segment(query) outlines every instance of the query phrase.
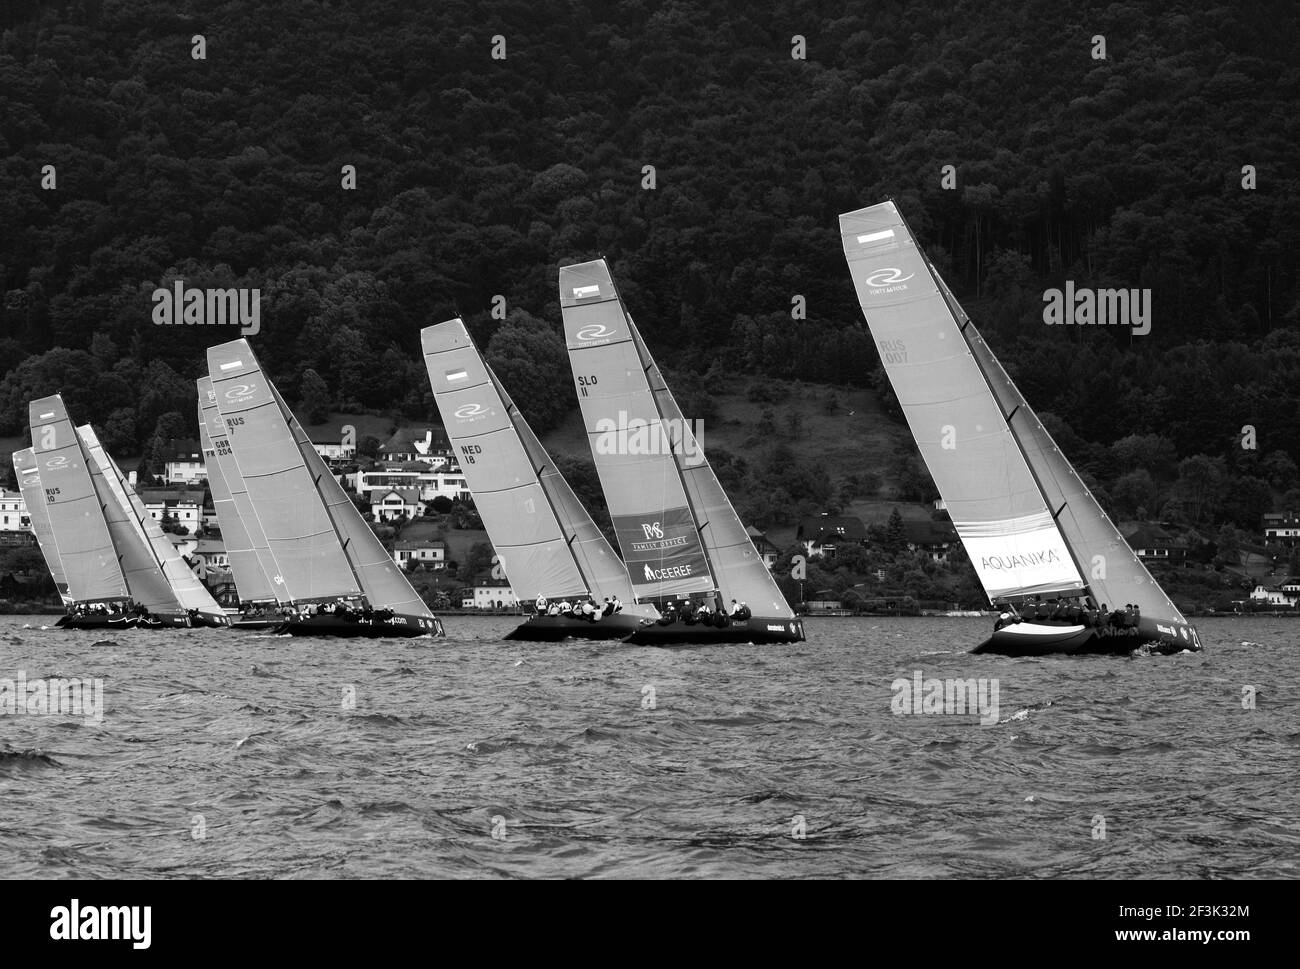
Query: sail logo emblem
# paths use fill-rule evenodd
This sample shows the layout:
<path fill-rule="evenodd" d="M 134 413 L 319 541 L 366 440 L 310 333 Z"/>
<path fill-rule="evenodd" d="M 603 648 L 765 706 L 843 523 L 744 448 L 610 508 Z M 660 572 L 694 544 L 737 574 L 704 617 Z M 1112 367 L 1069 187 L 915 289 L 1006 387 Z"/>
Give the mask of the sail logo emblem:
<path fill-rule="evenodd" d="M 238 384 L 226 390 L 223 395 L 226 400 L 232 403 L 241 403 L 251 399 L 256 385 Z"/>
<path fill-rule="evenodd" d="M 576 331 L 575 336 L 576 339 L 583 342 L 591 342 L 599 340 L 607 340 L 615 335 L 617 331 L 609 328 L 603 324 L 589 324 Z"/>
<path fill-rule="evenodd" d="M 471 420 L 485 416 L 490 413 L 490 409 L 479 403 L 472 403 L 462 405 L 454 411 L 454 415 L 457 419 L 464 420 Z"/>
<path fill-rule="evenodd" d="M 902 285 L 916 274 L 910 273 L 905 276 L 900 268 L 888 267 L 876 270 L 866 277 L 864 281 L 871 288 L 891 292 L 908 288 Z"/>
<path fill-rule="evenodd" d="M 659 539 L 663 538 L 663 528 L 659 522 L 654 522 L 649 524 L 642 523 L 641 526 L 645 534 L 646 539 Z"/>
<path fill-rule="evenodd" d="M 68 459 L 64 456 L 56 456 L 45 463 L 46 470 L 57 470 L 62 469 L 68 466 Z"/>
<path fill-rule="evenodd" d="M 662 581 L 675 578 L 689 578 L 694 574 L 690 565 L 681 565 L 655 569 L 651 568 L 649 564 L 644 564 L 643 568 L 646 581 Z"/>

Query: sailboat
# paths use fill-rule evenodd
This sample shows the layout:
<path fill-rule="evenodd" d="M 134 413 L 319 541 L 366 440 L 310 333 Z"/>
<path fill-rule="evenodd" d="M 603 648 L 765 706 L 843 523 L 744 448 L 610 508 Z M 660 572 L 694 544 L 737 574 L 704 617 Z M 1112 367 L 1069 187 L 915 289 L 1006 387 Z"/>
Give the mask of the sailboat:
<path fill-rule="evenodd" d="M 220 627 L 229 625 L 225 613 L 183 559 L 110 456 L 106 453 L 89 424 L 75 428 L 85 450 L 92 458 L 91 476 L 96 485 L 101 478 L 113 500 L 105 503 L 105 513 L 133 599 L 150 613 L 161 617 L 187 615 L 190 625 Z"/>
<path fill-rule="evenodd" d="M 65 628 L 112 628 L 225 625 L 225 615 L 190 572 L 87 426 L 75 429 L 60 396 L 56 395 L 30 403 L 31 435 L 53 552 L 63 570 L 71 612 L 57 624 Z"/>
<path fill-rule="evenodd" d="M 522 602 L 536 599 L 539 612 L 505 638 L 516 640 L 600 639 L 623 638 L 635 632 L 642 620 L 655 621 L 660 615 L 651 605 L 634 603 L 634 593 L 625 568 L 478 351 L 461 319 L 454 319 L 422 330 L 422 345 L 431 386 L 445 426 L 481 518 L 515 594 Z M 603 615 L 593 621 L 574 614 L 547 615 L 546 603 L 591 598 Z M 619 612 L 606 612 L 605 602 L 627 602 Z"/>
<path fill-rule="evenodd" d="M 49 514 L 41 486 L 39 471 L 34 451 L 29 448 L 14 452 L 12 460 L 33 533 L 65 607 L 70 606 L 73 601 L 68 591 L 66 576 L 52 536 Z"/>
<path fill-rule="evenodd" d="M 230 447 L 225 424 L 218 410 L 211 377 L 197 379 L 199 430 L 209 487 L 224 546 L 241 605 L 241 615 L 230 623 L 233 629 L 258 631 L 276 627 L 284 621 L 277 608 L 289 602 L 282 592 L 284 586 L 274 583 L 275 565 Z"/>
<path fill-rule="evenodd" d="M 657 622 L 647 621 L 626 641 L 646 645 L 724 642 L 774 643 L 804 640 L 803 626 L 784 598 L 732 506 L 622 302 L 604 259 L 559 268 L 559 285 L 567 348 L 589 443 L 637 602 L 655 603 L 665 616 Z M 683 617 L 680 608 L 667 606 L 685 600 L 697 608 L 701 599 L 711 610 L 707 617 Z M 733 600 L 740 610 L 738 618 L 728 618 Z"/>
<path fill-rule="evenodd" d="M 275 631 L 303 636 L 381 637 L 443 635 L 442 623 L 419 597 L 314 448 L 308 436 L 262 370 L 247 341 L 242 339 L 209 348 L 207 356 L 217 407 L 226 428 L 228 443 L 275 569 L 271 579 L 297 611 Z"/>
<path fill-rule="evenodd" d="M 1126 653 L 1141 647 L 1164 653 L 1200 649 L 1199 637 L 1130 548 L 1026 402 L 922 250 L 894 202 L 888 201 L 839 216 L 843 247 L 864 316 L 915 439 L 990 602 L 1009 604 L 1008 616 L 975 651 L 1018 656 L 1054 653 Z M 1043 596 L 1056 596 L 1056 607 L 1042 607 Z"/>

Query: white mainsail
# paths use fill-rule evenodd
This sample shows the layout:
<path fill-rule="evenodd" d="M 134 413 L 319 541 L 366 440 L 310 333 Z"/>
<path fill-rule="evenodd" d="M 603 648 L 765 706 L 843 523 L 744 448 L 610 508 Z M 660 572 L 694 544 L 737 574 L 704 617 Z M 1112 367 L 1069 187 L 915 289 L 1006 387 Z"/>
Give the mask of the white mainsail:
<path fill-rule="evenodd" d="M 433 614 L 416 593 L 311 444 L 310 440 L 261 368 L 247 341 L 241 339 L 208 349 L 209 368 L 218 410 L 226 425 L 230 447 L 278 570 L 275 581 L 283 584 L 294 602 L 364 596 L 372 607 L 433 621 Z"/>
<path fill-rule="evenodd" d="M 224 420 L 219 413 L 210 378 L 205 376 L 197 380 L 200 437 L 210 489 L 224 544 L 239 597 L 244 602 L 289 601 L 283 585 L 274 583 L 273 577 L 278 571 L 229 445 Z"/>
<path fill-rule="evenodd" d="M 1081 563 L 1090 592 L 1097 603 L 1120 609 L 1121 604 L 1135 604 L 1144 615 L 1186 623 L 1185 618 L 1130 547 L 1059 448 L 971 322 L 965 330 L 974 355 L 990 378 L 990 386 L 1021 443 L 1063 535 Z"/>
<path fill-rule="evenodd" d="M 224 621 L 225 613 L 185 562 L 115 463 L 103 448 L 92 428 L 86 424 L 76 429 L 87 452 L 93 460 L 92 479 L 98 482 L 101 477 L 113 501 L 105 503 L 105 510 L 133 599 L 153 613 L 177 614 L 193 610 L 205 616 Z"/>
<path fill-rule="evenodd" d="M 127 509 L 127 501 L 112 476 L 105 474 L 106 461 L 89 426 L 76 427 L 84 451 L 90 459 L 87 466 L 132 600 L 153 613 L 164 615 L 176 615 L 183 611 L 147 544 L 138 524 Z"/>
<path fill-rule="evenodd" d="M 294 437 L 308 471 L 312 474 L 320 499 L 325 505 L 345 554 L 364 595 L 374 608 L 388 608 L 396 613 L 433 620 L 433 613 L 411 586 L 401 569 L 362 516 L 323 459 L 316 451 L 305 431 L 272 384 L 271 390 Z"/>
<path fill-rule="evenodd" d="M 12 459 L 20 490 L 24 500 L 32 530 L 59 593 L 65 605 L 72 603 L 65 574 L 51 530 L 50 520 L 34 451 L 29 448 L 14 452 Z"/>
<path fill-rule="evenodd" d="M 226 425 L 231 451 L 276 566 L 273 582 L 283 586 L 290 602 L 308 602 L 357 597 L 362 594 L 331 520 L 271 387 L 246 341 L 241 339 L 210 348 L 206 353 L 218 410 Z"/>
<path fill-rule="evenodd" d="M 656 609 L 634 603 L 634 591 L 622 563 L 554 464 L 474 344 L 462 320 L 456 319 L 423 329 L 421 336 L 426 366 L 435 399 L 477 509 L 517 597 L 526 601 L 542 595 L 554 599 L 591 595 L 599 604 L 605 596 L 626 600 L 624 612 L 656 619 Z"/>
<path fill-rule="evenodd" d="M 102 602 L 130 599 L 130 593 L 91 474 L 92 461 L 85 452 L 60 396 L 54 395 L 30 402 L 29 413 L 34 455 L 36 459 L 53 541 L 66 578 L 69 596 L 73 602 Z"/>

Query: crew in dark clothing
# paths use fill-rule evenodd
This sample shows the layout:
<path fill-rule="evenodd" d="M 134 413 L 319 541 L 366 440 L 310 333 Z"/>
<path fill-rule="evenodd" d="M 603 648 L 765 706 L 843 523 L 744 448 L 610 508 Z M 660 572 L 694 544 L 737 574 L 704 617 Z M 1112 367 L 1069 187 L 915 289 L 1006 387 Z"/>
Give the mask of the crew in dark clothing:
<path fill-rule="evenodd" d="M 1009 605 L 1005 604 L 995 623 L 995 631 L 1003 628 L 1013 623 L 1012 615 L 1009 610 Z"/>

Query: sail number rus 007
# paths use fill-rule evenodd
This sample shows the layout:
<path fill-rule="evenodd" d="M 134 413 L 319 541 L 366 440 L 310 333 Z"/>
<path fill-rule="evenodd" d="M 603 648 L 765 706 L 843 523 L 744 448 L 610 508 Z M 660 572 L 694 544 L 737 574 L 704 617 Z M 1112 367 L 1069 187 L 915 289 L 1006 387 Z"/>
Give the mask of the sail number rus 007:
<path fill-rule="evenodd" d="M 907 363 L 907 350 L 904 340 L 883 340 L 877 342 L 883 363 Z"/>

